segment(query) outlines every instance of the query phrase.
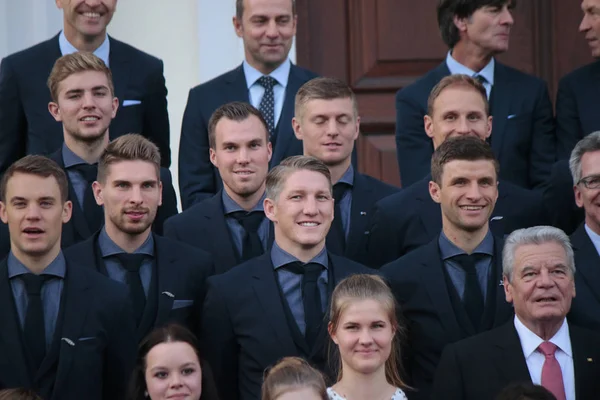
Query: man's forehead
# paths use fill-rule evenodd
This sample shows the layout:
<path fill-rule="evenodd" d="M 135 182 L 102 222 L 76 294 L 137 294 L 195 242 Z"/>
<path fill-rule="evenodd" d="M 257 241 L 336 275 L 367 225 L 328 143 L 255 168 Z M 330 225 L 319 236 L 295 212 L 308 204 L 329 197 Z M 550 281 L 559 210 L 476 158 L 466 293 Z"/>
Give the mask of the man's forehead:
<path fill-rule="evenodd" d="M 18 172 L 9 178 L 6 184 L 6 192 L 7 198 L 17 197 L 28 198 L 55 197 L 60 194 L 58 182 L 54 176 L 50 175 L 46 177 Z"/>

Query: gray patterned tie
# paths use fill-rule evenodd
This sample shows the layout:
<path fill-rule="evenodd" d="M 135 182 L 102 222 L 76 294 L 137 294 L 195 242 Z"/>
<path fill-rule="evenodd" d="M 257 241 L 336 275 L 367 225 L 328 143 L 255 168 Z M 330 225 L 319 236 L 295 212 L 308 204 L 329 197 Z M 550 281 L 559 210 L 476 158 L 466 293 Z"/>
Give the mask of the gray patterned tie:
<path fill-rule="evenodd" d="M 266 121 L 268 126 L 270 135 L 273 136 L 275 132 L 274 104 L 274 94 L 273 87 L 278 83 L 275 79 L 270 76 L 263 76 L 258 79 L 258 83 L 265 88 L 264 94 L 261 101 L 259 106 L 259 110 L 262 114 Z"/>

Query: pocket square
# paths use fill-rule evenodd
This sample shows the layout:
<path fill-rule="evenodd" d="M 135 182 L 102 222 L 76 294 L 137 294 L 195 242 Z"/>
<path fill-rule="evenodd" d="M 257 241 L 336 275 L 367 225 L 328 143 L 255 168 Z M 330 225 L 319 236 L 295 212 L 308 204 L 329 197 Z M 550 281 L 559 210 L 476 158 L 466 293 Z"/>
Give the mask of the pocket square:
<path fill-rule="evenodd" d="M 124 100 L 122 106 L 124 107 L 141 104 L 141 101 L 139 100 Z"/>
<path fill-rule="evenodd" d="M 174 300 L 173 304 L 172 309 L 176 309 L 192 306 L 194 302 L 193 300 Z"/>
<path fill-rule="evenodd" d="M 510 114 L 512 115 L 508 115 L 507 118 L 508 119 L 512 119 L 518 116 L 516 115 L 518 114 Z"/>
<path fill-rule="evenodd" d="M 77 340 L 79 341 L 87 341 L 95 339 L 95 337 L 82 337 Z"/>

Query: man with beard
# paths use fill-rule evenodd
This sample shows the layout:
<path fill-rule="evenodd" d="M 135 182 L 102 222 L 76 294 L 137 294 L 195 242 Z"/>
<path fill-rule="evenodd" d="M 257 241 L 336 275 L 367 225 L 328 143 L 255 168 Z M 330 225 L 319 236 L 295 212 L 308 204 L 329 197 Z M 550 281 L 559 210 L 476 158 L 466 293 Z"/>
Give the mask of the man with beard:
<path fill-rule="evenodd" d="M 498 197 L 498 163 L 489 145 L 477 137 L 468 136 L 448 139 L 438 146 L 432 157 L 429 190 L 431 198 L 440 205 L 442 216 L 442 230 L 436 238 L 427 244 L 384 266 L 381 271 L 387 277 L 409 327 L 404 365 L 409 377 L 409 384 L 417 390 L 410 399 L 428 399 L 433 382 L 434 372 L 445 345 L 487 330 L 507 321 L 513 312 L 504 298 L 504 291 L 500 285 L 502 274 L 501 254 L 504 240 L 491 234 L 488 221 Z"/>
<path fill-rule="evenodd" d="M 223 182 L 223 189 L 214 196 L 199 203 L 166 221 L 165 226 L 165 235 L 203 249 L 211 253 L 215 262 L 216 273 L 222 273 L 243 262 L 262 254 L 270 247 L 273 240 L 272 227 L 264 213 L 263 202 L 265 195 L 265 182 L 272 153 L 272 146 L 269 140 L 268 126 L 260 111 L 247 103 L 233 102 L 219 107 L 210 118 L 208 126 L 208 137 L 210 145 L 210 160 L 218 170 Z"/>
<path fill-rule="evenodd" d="M 333 253 L 367 265 L 366 247 L 368 235 L 367 227 L 373 206 L 379 200 L 396 192 L 397 189 L 373 178 L 356 172 L 351 163 L 354 144 L 359 135 L 360 121 L 355 95 L 348 85 L 337 79 L 324 77 L 312 79 L 301 87 L 296 95 L 295 114 L 292 123 L 297 139 L 302 140 L 304 155 L 315 157 L 327 165 L 332 177 L 335 206 L 334 220 L 327 236 L 327 249 Z"/>
<path fill-rule="evenodd" d="M 98 166 L 98 179 L 93 184 L 93 190 L 96 201 L 104 207 L 104 227 L 90 238 L 70 248 L 65 252 L 67 259 L 83 267 L 90 266 L 114 280 L 127 285 L 133 307 L 138 339 L 142 339 L 152 328 L 171 322 L 181 323 L 196 331 L 204 296 L 204 282 L 214 269 L 210 255 L 203 251 L 152 233 L 151 227 L 162 199 L 162 183 L 159 176 L 160 164 L 159 150 L 154 144 L 137 134 L 127 134 L 109 143 L 100 158 Z"/>

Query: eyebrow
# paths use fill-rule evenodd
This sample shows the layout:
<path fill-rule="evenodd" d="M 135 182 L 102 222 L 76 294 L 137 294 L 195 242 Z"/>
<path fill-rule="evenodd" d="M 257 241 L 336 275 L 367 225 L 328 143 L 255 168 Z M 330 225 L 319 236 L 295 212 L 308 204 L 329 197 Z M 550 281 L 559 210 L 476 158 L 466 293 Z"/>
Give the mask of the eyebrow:
<path fill-rule="evenodd" d="M 79 88 L 77 89 L 72 89 L 67 91 L 66 94 L 76 94 L 81 93 L 85 91 L 85 89 L 81 89 Z M 101 85 L 91 88 L 92 91 L 103 90 L 108 90 L 110 89 L 106 86 L 104 85 Z"/>

